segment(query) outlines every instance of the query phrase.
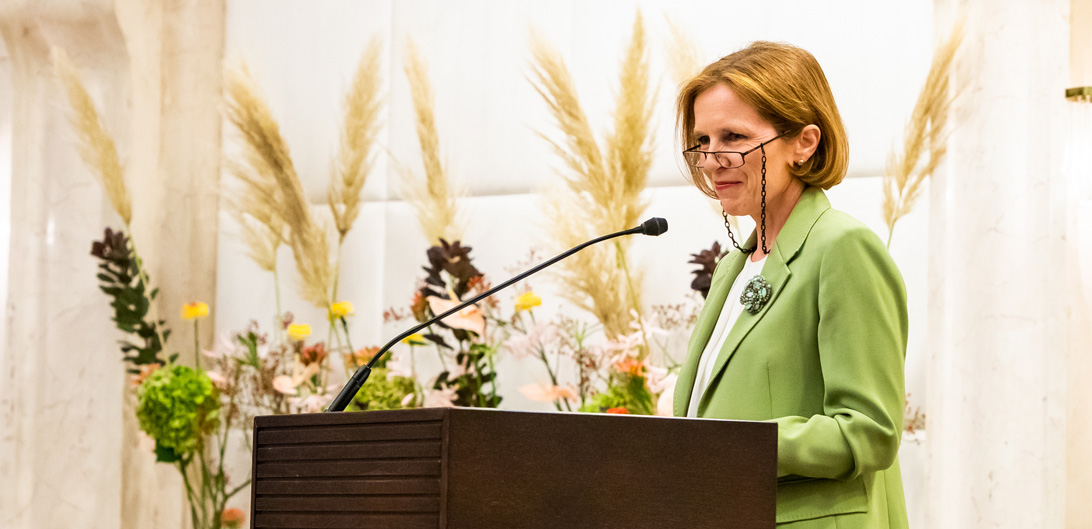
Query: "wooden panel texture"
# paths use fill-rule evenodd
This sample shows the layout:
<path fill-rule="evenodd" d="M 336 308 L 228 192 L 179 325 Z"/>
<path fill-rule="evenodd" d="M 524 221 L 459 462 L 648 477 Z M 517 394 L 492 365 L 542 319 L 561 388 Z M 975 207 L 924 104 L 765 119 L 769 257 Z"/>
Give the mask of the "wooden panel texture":
<path fill-rule="evenodd" d="M 263 417 L 256 418 L 252 528 L 312 529 L 387 528 L 474 529 L 557 528 L 695 529 L 699 528 L 774 529 L 777 424 L 727 421 L 561 413 L 532 413 L 453 408 Z"/>
<path fill-rule="evenodd" d="M 339 529 L 344 528 L 437 528 L 440 524 L 443 414 L 437 413 L 416 413 L 370 414 L 347 413 L 286 417 L 259 417 L 255 423 L 255 450 L 252 520 L 253 528 Z"/>

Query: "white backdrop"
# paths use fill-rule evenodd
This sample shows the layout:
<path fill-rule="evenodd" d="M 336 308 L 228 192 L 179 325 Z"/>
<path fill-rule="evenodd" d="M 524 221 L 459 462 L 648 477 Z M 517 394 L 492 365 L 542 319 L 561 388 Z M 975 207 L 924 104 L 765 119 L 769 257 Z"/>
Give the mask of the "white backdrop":
<path fill-rule="evenodd" d="M 790 42 L 813 52 L 826 72 L 847 127 L 851 145 L 850 178 L 828 193 L 835 207 L 849 212 L 886 237 L 881 214 L 881 173 L 890 147 L 901 141 L 903 128 L 927 71 L 934 40 L 932 2 L 709 2 L 356 1 L 235 0 L 228 3 L 226 51 L 229 66 L 247 61 L 281 125 L 307 193 L 322 212 L 341 119 L 340 102 L 364 45 L 375 35 L 384 40 L 385 124 L 378 143 L 394 158 L 422 173 L 414 113 L 403 68 L 406 37 L 412 37 L 428 64 L 442 151 L 451 173 L 469 195 L 459 204 L 469 219 L 464 242 L 472 246 L 476 265 L 496 283 L 508 277 L 530 250 L 546 251 L 540 189 L 560 182 L 558 162 L 534 131 L 557 135 L 544 103 L 528 81 L 530 29 L 538 31 L 564 55 L 594 131 L 608 131 L 621 58 L 638 8 L 645 18 L 657 95 L 653 122 L 655 154 L 649 178 L 647 216 L 667 217 L 671 231 L 658 238 L 633 241 L 633 260 L 644 273 L 645 303 L 681 303 L 690 290 L 690 254 L 708 248 L 714 240 L 728 244 L 718 211 L 685 181 L 678 168 L 673 128 L 674 81 L 669 76 L 667 51 L 672 39 L 667 17 L 688 29 L 705 64 L 758 39 Z M 381 325 L 382 309 L 408 306 L 428 246 L 411 207 L 400 198 L 398 176 L 384 151 L 364 190 L 368 202 L 347 241 L 339 297 L 354 302 L 357 311 L 350 323 L 355 346 L 380 345 L 403 329 L 398 325 Z M 218 290 L 214 310 L 218 332 L 241 329 L 253 318 L 267 323 L 273 312 L 272 278 L 249 261 L 227 215 L 221 215 Z M 907 282 L 911 314 L 907 388 L 919 406 L 924 402 L 923 353 L 925 327 L 928 203 L 924 200 L 912 214 L 899 223 L 891 250 Z M 527 400 L 517 388 L 546 379 L 537 363 L 502 357 L 498 367 L 504 409 L 549 409 L 551 405 Z M 921 446 L 907 441 L 902 454 L 912 517 L 921 507 Z M 298 299 L 292 280 L 281 282 L 284 307 L 314 325 L 323 321 L 323 314 Z M 578 312 L 558 297 L 556 284 L 546 275 L 529 281 L 544 300 L 543 312 Z M 279 261 L 282 271 L 294 266 L 286 250 Z M 422 353 L 426 373 L 432 355 Z M 506 305 L 515 294 L 500 295 Z"/>
<path fill-rule="evenodd" d="M 638 9 L 643 13 L 650 42 L 652 71 L 658 90 L 654 115 L 655 155 L 650 174 L 648 216 L 667 217 L 672 229 L 660 238 L 634 241 L 634 260 L 645 273 L 645 301 L 652 303 L 680 303 L 689 291 L 689 254 L 709 247 L 715 239 L 728 244 L 718 211 L 685 181 L 676 163 L 672 107 L 675 91 L 665 56 L 671 37 L 666 16 L 690 29 L 706 63 L 758 39 L 784 40 L 811 50 L 825 69 L 847 125 L 851 143 L 850 178 L 830 192 L 832 202 L 886 235 L 880 212 L 882 162 L 898 140 L 928 66 L 932 42 L 931 3 L 915 2 L 880 7 L 871 2 L 849 2 L 817 7 L 805 2 L 744 3 L 706 2 L 508 2 L 356 1 L 320 2 L 249 0 L 228 3 L 226 54 L 230 65 L 247 61 L 279 121 L 308 194 L 321 210 L 337 143 L 341 99 L 362 49 L 373 35 L 384 39 L 385 123 L 379 142 L 395 159 L 421 172 L 414 114 L 402 68 L 406 37 L 413 37 L 429 66 L 442 151 L 451 173 L 469 195 L 460 204 L 469 221 L 464 242 L 474 247 L 475 264 L 496 282 L 511 275 L 511 267 L 533 248 L 546 251 L 539 189 L 559 182 L 559 164 L 535 130 L 557 135 L 545 106 L 528 81 L 529 28 L 539 31 L 564 54 L 594 130 L 608 129 L 620 59 Z M 358 313 L 352 320 L 355 345 L 380 344 L 397 333 L 398 327 L 381 328 L 379 315 L 386 306 L 407 306 L 428 245 L 411 208 L 400 199 L 398 176 L 383 153 L 364 190 L 368 201 L 346 244 L 339 298 L 354 301 Z M 268 321 L 273 302 L 272 279 L 250 263 L 226 215 L 222 215 L 218 298 L 214 307 L 218 330 L 240 329 L 252 318 Z M 892 249 L 907 281 L 914 316 L 923 310 L 926 203 L 898 226 Z M 296 298 L 290 280 L 281 285 L 286 307 L 313 323 L 322 322 L 321 314 Z M 520 385 L 502 365 L 506 408 L 540 408 L 514 391 Z M 564 303 L 551 294 L 554 284 L 541 275 L 530 282 L 546 301 L 547 312 Z M 924 318 L 912 316 L 911 379 L 917 379 L 913 349 L 924 331 Z M 286 251 L 281 269 L 293 268 Z M 778 14 L 795 11 L 789 22 Z"/>

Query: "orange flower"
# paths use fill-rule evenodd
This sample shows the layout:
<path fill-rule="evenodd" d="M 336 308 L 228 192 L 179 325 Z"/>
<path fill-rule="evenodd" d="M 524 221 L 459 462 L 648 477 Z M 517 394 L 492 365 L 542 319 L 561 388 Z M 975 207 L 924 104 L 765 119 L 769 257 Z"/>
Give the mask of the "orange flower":
<path fill-rule="evenodd" d="M 425 300 L 423 293 L 420 290 L 415 293 L 411 303 L 411 312 L 416 320 L 422 322 L 427 321 L 428 317 L 427 316 L 428 304 Z"/>
<path fill-rule="evenodd" d="M 314 363 L 319 365 L 326 358 L 327 354 L 324 343 L 320 342 L 311 346 L 303 347 L 300 354 L 300 360 L 304 366 L 306 366 Z"/>
<path fill-rule="evenodd" d="M 346 369 L 355 369 L 360 366 L 364 365 L 381 349 L 377 346 L 372 347 L 366 347 L 358 349 L 350 355 L 345 356 Z"/>
<path fill-rule="evenodd" d="M 615 407 L 607 410 L 606 413 L 611 414 L 629 414 L 629 412 L 627 408 L 623 407 Z"/>
<path fill-rule="evenodd" d="M 221 522 L 224 528 L 231 529 L 235 529 L 242 528 L 245 520 L 245 515 L 241 509 L 235 508 L 227 508 L 221 514 Z"/>
<path fill-rule="evenodd" d="M 627 357 L 614 365 L 615 369 L 620 372 L 628 374 L 632 376 L 644 376 L 647 367 L 645 362 L 632 357 Z"/>
<path fill-rule="evenodd" d="M 135 386 L 139 386 L 151 373 L 160 368 L 163 364 L 155 363 L 140 365 L 140 372 L 132 378 L 132 384 Z"/>

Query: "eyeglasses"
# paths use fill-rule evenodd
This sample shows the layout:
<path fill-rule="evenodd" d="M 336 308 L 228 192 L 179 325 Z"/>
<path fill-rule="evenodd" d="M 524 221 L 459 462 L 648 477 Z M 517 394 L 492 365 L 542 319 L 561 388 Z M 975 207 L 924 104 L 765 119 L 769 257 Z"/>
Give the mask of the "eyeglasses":
<path fill-rule="evenodd" d="M 712 155 L 719 165 L 724 168 L 735 168 L 743 166 L 745 162 L 745 156 L 784 136 L 787 133 L 781 133 L 771 139 L 761 143 L 757 146 L 745 152 L 729 151 L 699 151 L 700 145 L 695 146 L 686 150 L 682 154 L 687 164 L 692 167 L 700 169 L 704 168 L 705 162 L 708 157 Z"/>

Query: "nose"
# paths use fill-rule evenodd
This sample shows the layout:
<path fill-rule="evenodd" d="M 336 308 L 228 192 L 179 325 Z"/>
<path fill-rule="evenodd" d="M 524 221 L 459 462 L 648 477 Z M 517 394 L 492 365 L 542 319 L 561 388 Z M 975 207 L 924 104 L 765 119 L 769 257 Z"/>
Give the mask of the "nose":
<path fill-rule="evenodd" d="M 713 154 L 702 154 L 702 169 L 705 171 L 712 172 L 724 167 L 720 162 L 717 156 Z M 710 151 L 716 152 L 714 148 L 710 145 Z"/>

